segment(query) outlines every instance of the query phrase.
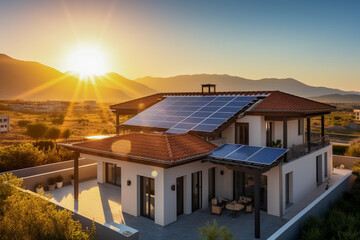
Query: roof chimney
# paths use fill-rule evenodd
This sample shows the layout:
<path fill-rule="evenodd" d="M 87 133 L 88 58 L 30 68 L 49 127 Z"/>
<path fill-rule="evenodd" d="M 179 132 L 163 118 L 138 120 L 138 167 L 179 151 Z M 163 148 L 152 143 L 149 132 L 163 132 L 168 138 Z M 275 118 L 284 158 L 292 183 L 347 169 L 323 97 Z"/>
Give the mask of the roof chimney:
<path fill-rule="evenodd" d="M 216 84 L 212 84 L 208 83 L 210 84 L 202 84 L 202 95 L 215 95 L 216 93 Z"/>

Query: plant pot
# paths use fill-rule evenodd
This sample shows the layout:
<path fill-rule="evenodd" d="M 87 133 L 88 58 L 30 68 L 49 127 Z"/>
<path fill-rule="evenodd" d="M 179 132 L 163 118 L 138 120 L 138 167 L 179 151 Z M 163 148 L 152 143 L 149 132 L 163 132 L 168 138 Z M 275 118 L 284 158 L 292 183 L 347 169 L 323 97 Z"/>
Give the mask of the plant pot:
<path fill-rule="evenodd" d="M 74 179 L 71 179 L 71 184 L 74 185 Z"/>
<path fill-rule="evenodd" d="M 63 182 L 56 182 L 56 186 L 57 188 L 61 188 L 63 186 Z"/>
<path fill-rule="evenodd" d="M 41 193 L 44 191 L 43 187 L 41 188 L 36 188 L 36 193 L 40 194 Z"/>
<path fill-rule="evenodd" d="M 54 185 L 49 185 L 49 189 L 50 191 L 55 189 L 56 185 L 57 184 L 52 184 Z"/>

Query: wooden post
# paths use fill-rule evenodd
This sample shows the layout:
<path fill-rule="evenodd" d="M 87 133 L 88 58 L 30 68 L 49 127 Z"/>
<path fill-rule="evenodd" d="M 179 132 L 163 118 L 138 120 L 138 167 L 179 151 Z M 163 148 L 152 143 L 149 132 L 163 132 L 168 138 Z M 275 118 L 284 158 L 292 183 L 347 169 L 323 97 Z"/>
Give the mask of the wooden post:
<path fill-rule="evenodd" d="M 261 174 L 256 174 L 254 175 L 255 185 L 255 202 L 254 200 L 255 206 L 255 238 L 260 238 L 260 186 L 260 180 Z"/>
<path fill-rule="evenodd" d="M 283 118 L 283 148 L 287 148 L 287 141 L 288 143 L 287 138 L 288 137 L 287 130 L 287 118 Z"/>
<path fill-rule="evenodd" d="M 321 143 L 324 144 L 325 142 L 325 138 L 324 140 L 325 134 L 325 126 L 324 128 L 325 122 L 324 115 L 322 115 L 321 118 Z"/>
<path fill-rule="evenodd" d="M 119 135 L 119 113 L 120 112 L 116 111 L 116 134 Z"/>
<path fill-rule="evenodd" d="M 74 152 L 74 199 L 77 200 L 78 200 L 79 190 L 79 159 L 80 153 L 78 152 Z"/>
<path fill-rule="evenodd" d="M 311 120 L 308 116 L 307 121 L 307 140 L 308 152 L 312 151 L 311 150 L 311 142 L 310 144 L 311 140 Z"/>

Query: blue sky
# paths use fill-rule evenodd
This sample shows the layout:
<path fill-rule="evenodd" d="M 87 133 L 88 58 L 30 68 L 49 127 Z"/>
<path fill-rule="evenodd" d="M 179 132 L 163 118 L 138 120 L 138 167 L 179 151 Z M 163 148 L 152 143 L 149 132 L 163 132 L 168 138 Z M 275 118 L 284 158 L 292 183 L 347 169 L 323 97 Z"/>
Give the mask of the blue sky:
<path fill-rule="evenodd" d="M 66 60 L 73 49 L 82 44 L 99 45 L 107 58 L 108 70 L 116 72 L 132 79 L 145 76 L 169 76 L 181 74 L 210 73 L 227 74 L 254 79 L 273 77 L 283 78 L 290 77 L 297 79 L 307 84 L 360 91 L 360 48 L 360 1 L 354 1 L 170 1 L 153 1 L 149 0 L 139 1 L 22 1 L 0 1 L 0 51 L 15 58 L 38 61 L 63 71 L 67 71 Z"/>

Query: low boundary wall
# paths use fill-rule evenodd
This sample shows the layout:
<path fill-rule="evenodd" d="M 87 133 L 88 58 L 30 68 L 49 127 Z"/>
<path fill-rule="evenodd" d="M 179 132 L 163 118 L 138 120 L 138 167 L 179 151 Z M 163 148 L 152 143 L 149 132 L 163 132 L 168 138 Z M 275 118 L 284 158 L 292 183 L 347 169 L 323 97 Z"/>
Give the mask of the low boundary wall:
<path fill-rule="evenodd" d="M 338 182 L 332 186 L 325 192 L 294 217 L 288 221 L 288 222 L 272 235 L 267 239 L 274 240 L 281 240 L 296 239 L 300 236 L 303 225 L 310 216 L 323 217 L 326 212 L 334 201 L 335 201 L 342 195 L 344 191 L 350 190 L 355 177 L 352 173 L 348 173 L 345 177 Z"/>
<path fill-rule="evenodd" d="M 345 156 L 337 155 L 333 155 L 333 161 L 336 167 L 340 166 L 341 165 L 345 165 L 343 166 L 347 169 L 351 169 L 351 168 L 354 164 L 355 161 L 360 161 L 360 158 L 358 157 Z"/>

